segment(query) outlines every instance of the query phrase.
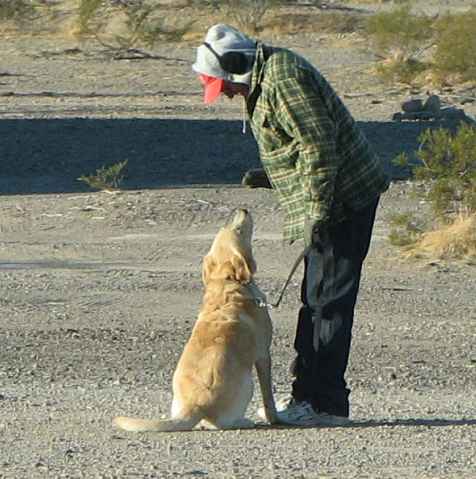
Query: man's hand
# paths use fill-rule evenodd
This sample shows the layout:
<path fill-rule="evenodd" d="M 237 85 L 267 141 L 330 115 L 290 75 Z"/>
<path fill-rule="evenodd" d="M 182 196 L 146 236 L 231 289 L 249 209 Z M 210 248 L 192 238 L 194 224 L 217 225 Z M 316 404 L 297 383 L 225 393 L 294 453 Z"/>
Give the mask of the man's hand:
<path fill-rule="evenodd" d="M 328 241 L 328 227 L 325 223 L 317 221 L 312 218 L 306 217 L 304 221 L 304 243 L 306 248 L 317 243 L 321 241 Z"/>

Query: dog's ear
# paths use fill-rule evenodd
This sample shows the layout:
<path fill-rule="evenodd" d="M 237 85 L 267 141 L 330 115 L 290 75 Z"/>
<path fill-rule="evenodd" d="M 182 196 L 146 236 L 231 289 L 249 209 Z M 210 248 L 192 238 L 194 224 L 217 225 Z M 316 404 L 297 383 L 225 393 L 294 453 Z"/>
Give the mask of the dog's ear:
<path fill-rule="evenodd" d="M 213 271 L 216 267 L 216 263 L 212 256 L 208 255 L 204 257 L 202 268 L 202 280 L 205 285 L 209 282 L 211 275 Z"/>
<path fill-rule="evenodd" d="M 241 283 L 247 283 L 251 280 L 253 275 L 256 271 L 256 264 L 254 260 L 246 257 L 240 253 L 235 253 L 232 258 L 231 262 L 233 267 L 234 275 L 235 280 Z"/>
<path fill-rule="evenodd" d="M 208 255 L 204 257 L 202 269 L 202 281 L 206 286 L 212 278 L 224 280 L 234 280 L 243 283 L 248 283 L 256 271 L 256 262 L 252 259 L 248 259 L 239 252 L 235 252 L 232 256 L 231 259 L 219 264 L 212 255 Z"/>

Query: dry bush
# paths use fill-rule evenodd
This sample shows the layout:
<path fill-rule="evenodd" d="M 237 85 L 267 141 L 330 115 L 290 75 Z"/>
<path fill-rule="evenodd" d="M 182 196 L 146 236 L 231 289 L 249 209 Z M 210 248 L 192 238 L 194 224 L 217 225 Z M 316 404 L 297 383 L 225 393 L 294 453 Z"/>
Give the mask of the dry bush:
<path fill-rule="evenodd" d="M 399 4 L 406 3 L 410 0 L 341 0 L 340 4 L 341 3 L 346 4 L 376 4 L 395 3 Z"/>
<path fill-rule="evenodd" d="M 222 16 L 226 18 L 226 22 L 236 26 L 239 30 L 252 35 L 261 32 L 263 29 L 264 19 L 268 12 L 274 7 L 278 6 L 282 2 L 279 0 L 225 0 L 216 3 Z"/>
<path fill-rule="evenodd" d="M 149 0 L 110 0 L 106 2 L 101 0 L 80 0 L 80 8 L 78 14 L 78 28 L 75 35 L 92 35 L 111 53 L 118 58 L 122 57 L 129 52 L 133 52 L 138 57 L 146 57 L 150 55 L 137 49 L 144 46 L 151 48 L 161 41 L 179 41 L 188 32 L 195 21 L 174 8 Z"/>
<path fill-rule="evenodd" d="M 144 0 L 136 0 L 132 2 L 130 0 L 118 3 L 118 7 L 124 19 L 124 31 L 113 36 L 114 43 L 117 48 L 125 50 L 141 45 L 152 47 L 160 41 L 175 41 L 180 40 L 184 33 L 189 30 L 194 21 L 189 19 L 181 19 L 169 10 L 164 14 L 167 8 L 162 5 L 154 3 L 150 3 Z"/>
<path fill-rule="evenodd" d="M 339 34 L 352 33 L 363 30 L 365 23 L 362 16 L 352 13 L 319 11 L 311 14 L 289 13 L 277 13 L 270 15 L 265 25 L 266 29 L 270 30 L 277 34 L 321 33 L 332 33 Z"/>
<path fill-rule="evenodd" d="M 405 256 L 411 258 L 417 258 L 458 259 L 476 258 L 476 214 L 471 215 L 459 215 L 450 225 L 444 225 L 440 228 L 434 231 L 427 232 L 422 234 L 417 241 L 404 249 Z"/>
<path fill-rule="evenodd" d="M 411 85 L 411 84 L 421 82 L 421 74 L 429 70 L 429 65 L 414 58 L 407 58 L 399 52 L 395 52 L 393 56 L 385 60 L 378 64 L 375 70 L 384 82 L 389 83 L 397 82 Z"/>

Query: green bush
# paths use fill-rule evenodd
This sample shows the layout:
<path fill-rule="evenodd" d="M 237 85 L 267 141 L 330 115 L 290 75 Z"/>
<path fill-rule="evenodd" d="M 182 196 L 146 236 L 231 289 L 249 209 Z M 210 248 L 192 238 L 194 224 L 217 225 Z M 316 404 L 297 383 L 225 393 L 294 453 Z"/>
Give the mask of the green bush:
<path fill-rule="evenodd" d="M 0 0 L 0 21 L 11 21 L 20 22 L 29 20 L 36 11 L 36 5 L 34 2 L 26 0 Z"/>
<path fill-rule="evenodd" d="M 97 170 L 95 175 L 83 175 L 78 178 L 78 180 L 83 182 L 92 188 L 100 190 L 110 191 L 118 189 L 124 178 L 124 170 L 129 160 L 125 160 L 107 167 L 104 166 Z"/>
<path fill-rule="evenodd" d="M 425 15 L 412 15 L 410 6 L 407 4 L 389 12 L 384 12 L 371 16 L 366 23 L 366 31 L 371 38 L 377 49 L 383 55 L 387 55 L 393 51 L 397 50 L 402 52 L 406 58 L 412 57 L 422 49 L 424 49 L 432 38 L 433 32 L 432 28 L 433 20 L 429 17 Z"/>
<path fill-rule="evenodd" d="M 476 214 L 476 127 L 469 124 L 462 123 L 454 134 L 446 129 L 425 130 L 419 138 L 420 146 L 416 156 L 421 162 L 415 166 L 409 166 L 408 157 L 402 153 L 393 162 L 400 167 L 409 167 L 412 171 L 416 180 L 422 183 L 425 187 L 416 191 L 416 196 L 427 200 L 430 204 L 437 220 L 450 221 L 458 214 Z"/>
<path fill-rule="evenodd" d="M 456 15 L 447 15 L 437 22 L 435 27 L 436 35 L 436 52 L 434 57 L 435 67 L 437 71 L 444 75 L 455 73 L 461 75 L 462 79 L 467 80 L 476 80 L 476 7 L 468 12 Z"/>
<path fill-rule="evenodd" d="M 387 81 L 400 81 L 408 83 L 414 81 L 420 73 L 426 70 L 430 70 L 434 73 L 433 78 L 438 82 L 454 75 L 463 80 L 476 81 L 476 7 L 462 14 L 447 14 L 437 20 L 425 15 L 415 15 L 411 13 L 410 3 L 406 3 L 394 10 L 373 15 L 367 20 L 365 29 L 378 54 L 387 61 L 377 68 L 377 72 Z M 430 51 L 434 53 L 432 57 L 427 57 L 424 62 L 420 59 L 421 53 Z M 428 49 L 434 47 L 433 51 Z"/>
<path fill-rule="evenodd" d="M 416 166 L 409 165 L 408 156 L 402 153 L 393 162 L 400 167 L 406 167 L 413 171 L 415 180 L 411 194 L 418 200 L 424 200 L 431 209 L 429 215 L 426 209 L 415 214 L 405 213 L 392 217 L 389 238 L 390 243 L 403 249 L 407 257 L 418 257 L 435 256 L 448 259 L 470 256 L 476 256 L 476 126 L 461 124 L 454 134 L 445 129 L 427 130 L 420 136 L 421 145 L 416 155 L 421 163 Z"/>
<path fill-rule="evenodd" d="M 421 146 L 417 156 L 423 164 L 414 169 L 415 179 L 427 182 L 428 186 L 426 196 L 430 202 L 437 217 L 452 216 L 458 212 L 476 213 L 476 127 L 466 124 L 462 124 L 454 135 L 445 129 L 427 130 L 420 136 Z"/>

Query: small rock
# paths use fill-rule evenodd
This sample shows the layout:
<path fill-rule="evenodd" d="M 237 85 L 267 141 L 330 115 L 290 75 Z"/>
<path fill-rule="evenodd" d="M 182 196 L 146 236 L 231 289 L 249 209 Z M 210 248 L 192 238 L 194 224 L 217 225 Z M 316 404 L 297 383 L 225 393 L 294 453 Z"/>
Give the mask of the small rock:
<path fill-rule="evenodd" d="M 440 117 L 441 103 L 440 99 L 438 95 L 430 95 L 425 102 L 423 106 L 423 110 L 430 112 L 436 117 Z"/>
<path fill-rule="evenodd" d="M 442 110 L 441 111 L 442 115 L 447 119 L 452 120 L 459 120 L 471 123 L 472 121 L 465 113 L 463 109 L 461 109 L 453 107 L 449 107 Z"/>
<path fill-rule="evenodd" d="M 468 103 L 470 104 L 476 101 L 474 98 L 470 97 L 465 98 L 461 99 L 460 104 L 463 105 L 464 105 Z"/>
<path fill-rule="evenodd" d="M 423 105 L 423 101 L 420 99 L 409 99 L 411 100 L 404 101 L 401 105 L 402 110 L 405 112 L 411 113 L 420 111 L 424 108 Z"/>

